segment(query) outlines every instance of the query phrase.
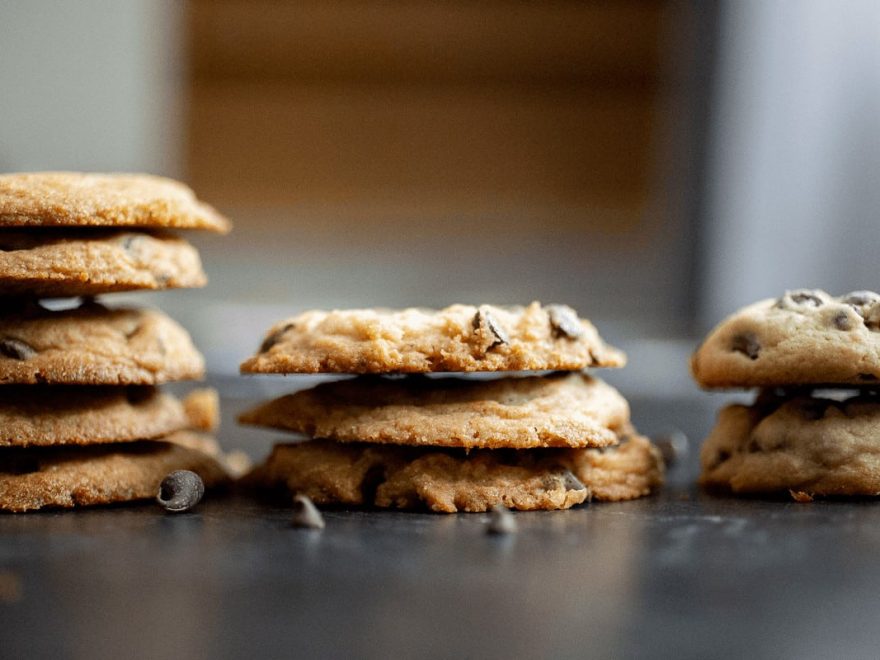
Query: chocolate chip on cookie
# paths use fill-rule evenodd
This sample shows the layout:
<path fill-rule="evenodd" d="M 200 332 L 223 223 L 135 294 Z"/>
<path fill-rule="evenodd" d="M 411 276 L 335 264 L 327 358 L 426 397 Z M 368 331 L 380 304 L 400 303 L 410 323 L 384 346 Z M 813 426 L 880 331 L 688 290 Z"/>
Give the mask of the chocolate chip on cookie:
<path fill-rule="evenodd" d="M 777 307 L 784 309 L 811 308 L 820 307 L 829 301 L 828 295 L 819 290 L 801 289 L 786 291 L 777 303 Z"/>
<path fill-rule="evenodd" d="M 750 332 L 736 335 L 732 338 L 731 345 L 731 351 L 744 354 L 752 360 L 756 360 L 759 355 L 761 347 L 756 335 L 753 333 Z"/>
<path fill-rule="evenodd" d="M 36 350 L 25 342 L 14 338 L 5 338 L 0 341 L 0 354 L 8 358 L 19 360 L 25 360 L 29 359 L 37 354 Z"/>
<path fill-rule="evenodd" d="M 481 308 L 475 314 L 472 321 L 472 327 L 478 342 L 482 349 L 486 352 L 490 351 L 500 345 L 509 344 L 510 340 L 507 333 L 489 311 Z"/>
<path fill-rule="evenodd" d="M 546 307 L 550 323 L 553 330 L 554 336 L 576 339 L 583 335 L 584 331 L 574 310 L 569 307 L 564 305 L 553 304 Z"/>

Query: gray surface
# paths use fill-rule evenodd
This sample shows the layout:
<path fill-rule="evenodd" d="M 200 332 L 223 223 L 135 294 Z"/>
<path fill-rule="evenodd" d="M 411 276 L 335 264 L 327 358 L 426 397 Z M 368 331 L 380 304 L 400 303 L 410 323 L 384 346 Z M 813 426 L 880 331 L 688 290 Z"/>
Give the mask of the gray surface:
<path fill-rule="evenodd" d="M 694 657 L 876 657 L 880 636 L 874 598 L 880 587 L 880 508 L 868 503 L 792 503 L 716 499 L 697 492 L 691 484 L 697 458 L 693 455 L 672 472 L 670 486 L 658 497 L 629 503 L 589 505 L 565 512 L 517 514 L 521 533 L 504 539 L 485 535 L 485 515 L 439 515 L 339 510 L 325 512 L 327 530 L 316 532 L 289 528 L 289 510 L 240 497 L 211 497 L 193 514 L 168 516 L 152 506 L 0 517 L 0 653 L 5 657 L 274 657 Z M 676 423 L 693 438 L 701 437 L 711 422 L 715 400 L 705 397 L 688 401 L 633 401 L 636 422 L 653 433 Z M 227 423 L 223 438 L 226 444 L 268 443 Z M 227 401 L 227 412 L 242 407 L 243 401 Z"/>

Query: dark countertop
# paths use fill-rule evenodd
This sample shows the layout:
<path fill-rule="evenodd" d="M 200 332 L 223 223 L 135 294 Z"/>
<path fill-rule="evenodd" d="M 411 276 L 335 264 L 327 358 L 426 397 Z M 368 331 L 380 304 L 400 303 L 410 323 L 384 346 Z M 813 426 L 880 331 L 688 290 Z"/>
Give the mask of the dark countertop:
<path fill-rule="evenodd" d="M 330 657 L 715 657 L 786 658 L 877 657 L 880 637 L 874 596 L 880 592 L 880 508 L 868 502 L 802 504 L 714 498 L 695 490 L 696 450 L 670 473 L 669 486 L 656 497 L 627 503 L 586 505 L 566 512 L 516 514 L 520 532 L 510 537 L 488 537 L 483 514 L 442 515 L 346 510 L 325 511 L 327 527 L 322 533 L 290 528 L 288 509 L 256 502 L 240 495 L 210 496 L 194 513 L 171 516 L 152 505 L 0 517 L 0 654 L 4 657 Z M 678 401 L 655 399 L 632 402 L 635 421 L 647 434 L 678 426 L 697 444 L 710 426 L 718 400 L 696 398 Z M 241 432 L 228 420 L 220 437 L 227 446 L 268 447 L 274 435 L 258 431 Z M 246 403 L 227 399 L 224 413 L 228 419 Z"/>

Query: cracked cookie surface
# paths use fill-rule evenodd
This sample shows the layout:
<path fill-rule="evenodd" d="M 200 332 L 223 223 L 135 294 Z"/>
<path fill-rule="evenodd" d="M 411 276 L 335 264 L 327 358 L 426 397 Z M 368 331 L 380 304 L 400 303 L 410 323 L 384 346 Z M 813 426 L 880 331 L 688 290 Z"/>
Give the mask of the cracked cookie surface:
<path fill-rule="evenodd" d="M 839 496 L 880 496 L 880 400 L 875 396 L 858 396 L 840 401 L 806 396 L 779 398 L 763 395 L 754 405 L 729 405 L 720 411 L 717 423 L 701 449 L 701 483 L 706 486 L 743 494 L 804 493 L 808 495 Z"/>
<path fill-rule="evenodd" d="M 617 367 L 625 365 L 625 354 L 604 343 L 594 326 L 564 305 L 541 305 L 536 302 L 526 307 L 511 307 L 455 305 L 439 310 L 412 308 L 401 310 L 364 309 L 356 310 L 308 311 L 272 326 L 257 354 L 241 364 L 241 373 L 346 373 L 357 374 L 542 370 L 578 370 L 588 367 Z"/>
<path fill-rule="evenodd" d="M 367 376 L 327 383 L 270 401 L 243 413 L 239 422 L 283 429 L 315 437 L 347 442 L 362 442 L 476 448 L 512 448 L 608 446 L 617 442 L 619 432 L 629 421 L 628 403 L 615 389 L 596 378 L 579 372 L 535 377 L 512 377 L 483 380 L 413 376 L 398 378 Z"/>
<path fill-rule="evenodd" d="M 6 296 L 25 295 L 40 297 L 80 296 L 127 290 L 202 287 L 207 282 L 197 250 L 185 240 L 167 235 L 125 231 L 44 230 L 27 232 L 3 230 L 0 234 L 0 290 Z"/>
<path fill-rule="evenodd" d="M 880 294 L 860 290 L 836 298 L 820 290 L 788 291 L 780 300 L 768 299 L 746 307 L 721 322 L 709 335 L 691 358 L 691 371 L 696 381 L 704 388 L 765 387 L 807 384 L 869 386 L 880 382 Z"/>
<path fill-rule="evenodd" d="M 36 227 L 89 226 L 200 229 L 224 233 L 230 230 L 230 222 L 209 205 L 198 200 L 192 190 L 182 183 L 166 178 L 141 174 L 110 174 L 63 172 L 31 172 L 0 175 L 0 227 Z"/>
<path fill-rule="evenodd" d="M 663 482 L 663 463 L 658 451 L 645 437 L 634 435 L 620 445 L 603 450 L 593 449 L 475 450 L 471 451 L 364 444 L 342 444 L 322 440 L 276 445 L 266 462 L 246 478 L 251 483 L 306 495 L 319 504 L 372 505 L 384 508 L 427 509 L 437 512 L 482 512 L 498 504 L 520 510 L 542 510 L 565 509 L 588 500 L 617 501 L 645 496 Z"/>
<path fill-rule="evenodd" d="M 204 360 L 181 325 L 157 310 L 130 308 L 107 308 L 95 302 L 86 302 L 76 308 L 52 311 L 34 303 L 25 303 L 13 310 L 9 305 L 0 314 L 0 384 L 152 385 L 177 380 L 199 379 L 204 375 Z"/>

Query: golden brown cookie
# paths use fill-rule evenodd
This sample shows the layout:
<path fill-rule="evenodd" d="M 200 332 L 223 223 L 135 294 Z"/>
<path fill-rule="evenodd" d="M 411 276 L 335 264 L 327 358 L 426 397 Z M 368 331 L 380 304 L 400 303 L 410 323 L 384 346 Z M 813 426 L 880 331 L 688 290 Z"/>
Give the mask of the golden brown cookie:
<path fill-rule="evenodd" d="M 777 398 L 764 395 L 753 406 L 729 405 L 721 410 L 715 427 L 703 445 L 701 452 L 701 483 L 706 486 L 743 494 L 801 493 L 826 496 L 880 496 L 880 400 L 875 396 L 861 396 L 839 401 L 802 395 L 791 398 Z"/>
<path fill-rule="evenodd" d="M 266 336 L 257 354 L 240 365 L 242 373 L 311 373 L 328 372 L 357 374 L 542 370 L 578 370 L 593 366 L 616 367 L 625 365 L 625 354 L 605 344 L 592 324 L 579 318 L 571 308 L 563 305 L 541 305 L 536 302 L 526 307 L 510 307 L 455 305 L 442 309 L 310 311 L 276 324 Z"/>
<path fill-rule="evenodd" d="M 648 494 L 662 483 L 663 463 L 659 453 L 645 437 L 633 436 L 621 445 L 605 449 L 475 450 L 471 451 L 365 444 L 343 444 L 322 440 L 276 445 L 267 461 L 248 477 L 249 482 L 306 495 L 318 504 L 373 505 L 386 508 L 413 509 L 426 508 L 436 512 L 485 511 L 498 504 L 518 510 L 540 510 L 565 509 L 588 500 L 615 501 L 637 498 Z"/>
<path fill-rule="evenodd" d="M 193 345 L 188 333 L 174 321 L 159 311 L 128 308 L 110 309 L 93 302 L 86 302 L 78 308 L 52 311 L 35 304 L 25 304 L 17 309 L 0 312 L 0 384 L 16 384 L 151 385 L 170 381 L 202 378 L 204 368 L 203 358 Z"/>
<path fill-rule="evenodd" d="M 103 386 L 25 386 L 9 385 L 0 387 L 0 446 L 43 446 L 73 444 L 103 444 L 157 438 L 189 427 L 212 431 L 216 421 L 216 405 L 204 389 L 196 391 L 183 402 L 150 386 L 113 387 Z"/>
<path fill-rule="evenodd" d="M 629 420 L 629 405 L 616 390 L 600 380 L 581 373 L 561 373 L 543 377 L 511 377 L 488 380 L 410 376 L 403 378 L 367 376 L 327 383 L 265 403 L 242 414 L 239 422 L 283 429 L 338 441 L 477 448 L 598 447 L 617 443 L 618 433 Z"/>
<path fill-rule="evenodd" d="M 192 190 L 183 184 L 166 178 L 140 174 L 101 174 L 66 172 L 35 172 L 0 175 L 0 227 L 38 227 L 89 226 L 200 229 L 224 233 L 230 230 L 231 224 L 212 207 L 197 200 Z"/>
<path fill-rule="evenodd" d="M 112 445 L 99 445 L 79 447 L 0 448 L 0 511 L 22 512 L 48 508 L 67 508 L 154 499 L 164 477 L 174 470 L 190 470 L 199 474 L 208 488 L 228 482 L 228 476 L 220 462 L 205 452 L 184 445 L 191 440 L 187 431 L 168 436 L 167 441 L 145 441 Z"/>
<path fill-rule="evenodd" d="M 720 323 L 710 334 L 692 357 L 691 368 L 695 379 L 702 387 L 766 387 L 808 384 L 823 385 L 870 385 L 880 382 L 880 295 L 867 291 L 857 291 L 835 298 L 820 290 L 798 290 L 788 292 L 778 300 L 765 300 L 742 309 Z"/>
<path fill-rule="evenodd" d="M 207 281 L 196 249 L 185 240 L 167 235 L 115 230 L 86 231 L 81 230 L 0 231 L 0 292 L 5 296 L 55 297 L 92 295 L 101 293 L 140 289 L 166 289 L 204 286 Z"/>

